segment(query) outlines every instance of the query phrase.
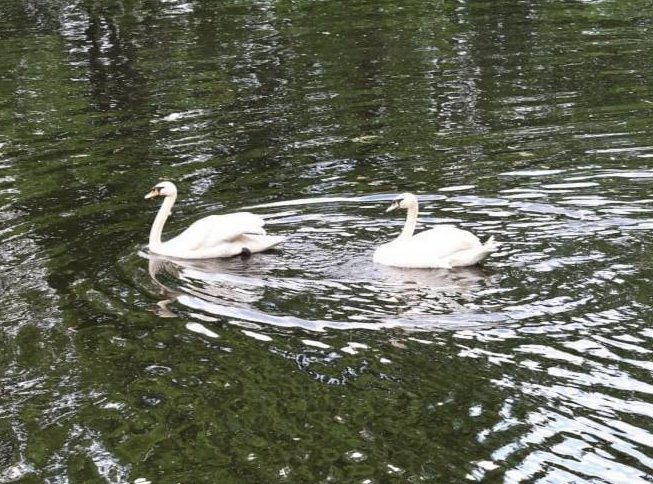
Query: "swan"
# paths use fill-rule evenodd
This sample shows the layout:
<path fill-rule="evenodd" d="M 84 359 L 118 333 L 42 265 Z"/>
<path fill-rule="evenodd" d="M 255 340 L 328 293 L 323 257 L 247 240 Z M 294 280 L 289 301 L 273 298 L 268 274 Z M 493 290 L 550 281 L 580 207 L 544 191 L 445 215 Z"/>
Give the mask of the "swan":
<path fill-rule="evenodd" d="M 418 201 L 415 195 L 408 193 L 404 193 L 394 200 L 386 212 L 399 208 L 407 210 L 407 217 L 405 225 L 400 235 L 393 241 L 380 245 L 374 252 L 373 261 L 380 264 L 391 266 L 409 268 L 447 268 L 469 266 L 476 264 L 499 247 L 492 236 L 484 244 L 473 234 L 450 225 L 441 225 L 414 235 L 416 225 L 418 209 Z"/>
<path fill-rule="evenodd" d="M 267 250 L 277 245 L 283 241 L 284 237 L 267 235 L 263 228 L 264 220 L 259 216 L 248 212 L 244 212 L 222 215 L 211 215 L 198 220 L 177 236 L 165 242 L 161 242 L 161 236 L 164 225 L 176 200 L 177 194 L 177 188 L 172 182 L 162 181 L 152 188 L 150 192 L 145 195 L 145 199 L 160 197 L 164 199 L 152 225 L 149 236 L 149 250 L 153 253 L 166 256 L 184 259 L 197 259 L 220 258 L 242 255 L 246 255 Z"/>

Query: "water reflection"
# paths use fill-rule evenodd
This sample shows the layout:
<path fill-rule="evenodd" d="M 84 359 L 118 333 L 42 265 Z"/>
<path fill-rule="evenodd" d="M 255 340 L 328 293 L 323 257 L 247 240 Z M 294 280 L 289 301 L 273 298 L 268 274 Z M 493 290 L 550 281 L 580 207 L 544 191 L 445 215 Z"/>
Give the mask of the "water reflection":
<path fill-rule="evenodd" d="M 420 328 L 425 329 L 438 327 L 442 322 L 440 316 L 453 315 L 455 320 L 471 310 L 465 306 L 476 299 L 479 292 L 489 289 L 495 276 L 488 270 L 478 267 L 460 268 L 453 270 L 434 270 L 404 269 L 375 265 L 367 258 L 352 261 L 345 267 L 331 267 L 328 276 L 320 278 L 304 277 L 280 269 L 278 258 L 283 258 L 282 252 L 272 254 L 256 255 L 249 258 L 216 259 L 196 261 L 167 258 L 147 253 L 140 253 L 148 262 L 148 272 L 162 299 L 157 303 L 156 314 L 165 317 L 174 317 L 174 303 L 204 314 L 204 319 L 226 318 L 284 327 L 297 327 L 321 331 L 328 328 L 347 329 L 359 328 L 376 329 L 391 327 Z M 312 304 L 311 312 L 327 316 L 318 320 L 300 317 L 307 312 L 303 304 Z M 283 305 L 283 300 L 299 302 L 295 304 Z"/>
<path fill-rule="evenodd" d="M 235 263 L 224 259 L 211 259 L 193 260 L 168 258 L 150 253 L 141 252 L 139 255 L 148 259 L 148 272 L 152 280 L 159 290 L 160 295 L 164 298 L 157 303 L 157 314 L 164 317 L 170 317 L 175 316 L 169 306 L 181 296 L 193 297 L 209 301 L 226 301 L 230 304 L 237 305 L 245 305 L 253 303 L 261 298 L 265 283 L 254 278 L 229 272 L 235 268 Z M 167 281 L 167 283 L 178 288 L 174 289 L 162 281 Z"/>
<path fill-rule="evenodd" d="M 0 17 L 0 182 L 0 255 L 0 345 L 0 481 L 39 479 L 54 482 L 198 481 L 401 482 L 649 480 L 653 469 L 651 285 L 651 100 L 651 29 L 646 2 L 383 2 L 227 2 L 176 0 L 140 3 L 116 2 L 9 2 Z M 197 263 L 139 258 L 136 254 L 152 220 L 139 199 L 143 183 L 166 177 L 186 184 L 194 196 L 179 204 L 173 225 L 207 212 L 262 205 L 289 243 L 274 254 Z M 480 267 L 453 271 L 412 271 L 372 265 L 373 248 L 396 235 L 402 222 L 382 215 L 391 194 L 407 190 L 418 192 L 426 200 L 420 220 L 424 227 L 447 221 L 502 242 L 502 250 Z"/>
<path fill-rule="evenodd" d="M 162 257 L 156 256 L 153 254 L 146 254 L 142 253 L 140 254 L 148 259 L 148 273 L 152 281 L 158 289 L 159 297 L 164 298 L 157 302 L 156 306 L 152 311 L 157 315 L 164 318 L 177 316 L 171 308 L 168 306 L 175 302 L 181 293 L 174 291 L 160 281 L 157 277 L 158 274 L 168 273 L 177 278 L 179 274 L 178 267 L 173 262 Z"/>

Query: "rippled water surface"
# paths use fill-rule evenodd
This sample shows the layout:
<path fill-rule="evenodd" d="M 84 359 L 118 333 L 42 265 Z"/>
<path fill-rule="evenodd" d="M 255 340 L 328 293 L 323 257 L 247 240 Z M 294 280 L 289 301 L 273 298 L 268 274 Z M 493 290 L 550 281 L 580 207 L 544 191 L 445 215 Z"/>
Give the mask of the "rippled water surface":
<path fill-rule="evenodd" d="M 271 2 L 153 1 L 48 2 L 4 1 L 0 18 L 0 482 L 602 482 L 650 482 L 653 478 L 653 255 L 653 7 L 645 1 Z M 159 204 L 142 198 L 162 178 L 176 181 L 180 195 L 164 232 L 172 235 L 205 214 L 249 210 L 265 216 L 269 233 L 287 236 L 279 250 L 224 260 L 184 261 L 157 257 L 147 252 L 148 231 Z M 419 229 L 447 222 L 501 242 L 501 248 L 477 267 L 448 270 L 407 270 L 372 264 L 374 247 L 398 235 L 404 214 L 384 211 L 396 194 L 407 191 L 420 195 Z"/>

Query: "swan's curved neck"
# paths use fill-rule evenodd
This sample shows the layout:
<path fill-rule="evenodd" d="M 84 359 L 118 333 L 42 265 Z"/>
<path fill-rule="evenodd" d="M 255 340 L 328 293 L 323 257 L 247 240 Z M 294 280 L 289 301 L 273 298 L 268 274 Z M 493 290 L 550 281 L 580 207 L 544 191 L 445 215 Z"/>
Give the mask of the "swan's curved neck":
<path fill-rule="evenodd" d="M 176 199 L 176 195 L 171 195 L 165 197 L 163 202 L 155 218 L 150 231 L 149 238 L 149 248 L 152 250 L 162 245 L 161 237 L 164 224 L 171 212 L 171 209 L 174 204 Z"/>
<path fill-rule="evenodd" d="M 405 224 L 401 233 L 398 238 L 408 238 L 412 237 L 416 227 L 418 210 L 418 205 L 417 203 L 407 208 L 407 215 Z"/>

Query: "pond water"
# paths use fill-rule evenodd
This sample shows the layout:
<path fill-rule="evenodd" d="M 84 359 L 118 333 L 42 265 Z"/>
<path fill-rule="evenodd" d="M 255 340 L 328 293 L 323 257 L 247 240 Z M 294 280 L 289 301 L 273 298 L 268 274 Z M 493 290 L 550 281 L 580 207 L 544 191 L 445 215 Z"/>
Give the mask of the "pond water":
<path fill-rule="evenodd" d="M 17 1 L 3 3 L 0 27 L 0 482 L 632 482 L 653 480 L 653 254 L 653 21 L 653 7 L 646 1 L 527 1 L 387 2 L 253 1 Z M 269 233 L 287 236 L 280 249 L 246 258 L 184 262 L 150 255 L 145 244 L 158 204 L 142 197 L 164 178 L 176 182 L 180 195 L 164 233 L 173 234 L 204 215 L 249 210 L 265 216 Z M 420 196 L 419 228 L 451 222 L 485 239 L 493 235 L 502 246 L 478 267 L 450 270 L 405 270 L 372 264 L 373 248 L 397 236 L 404 214 L 384 212 L 392 198 L 407 190 Z"/>

